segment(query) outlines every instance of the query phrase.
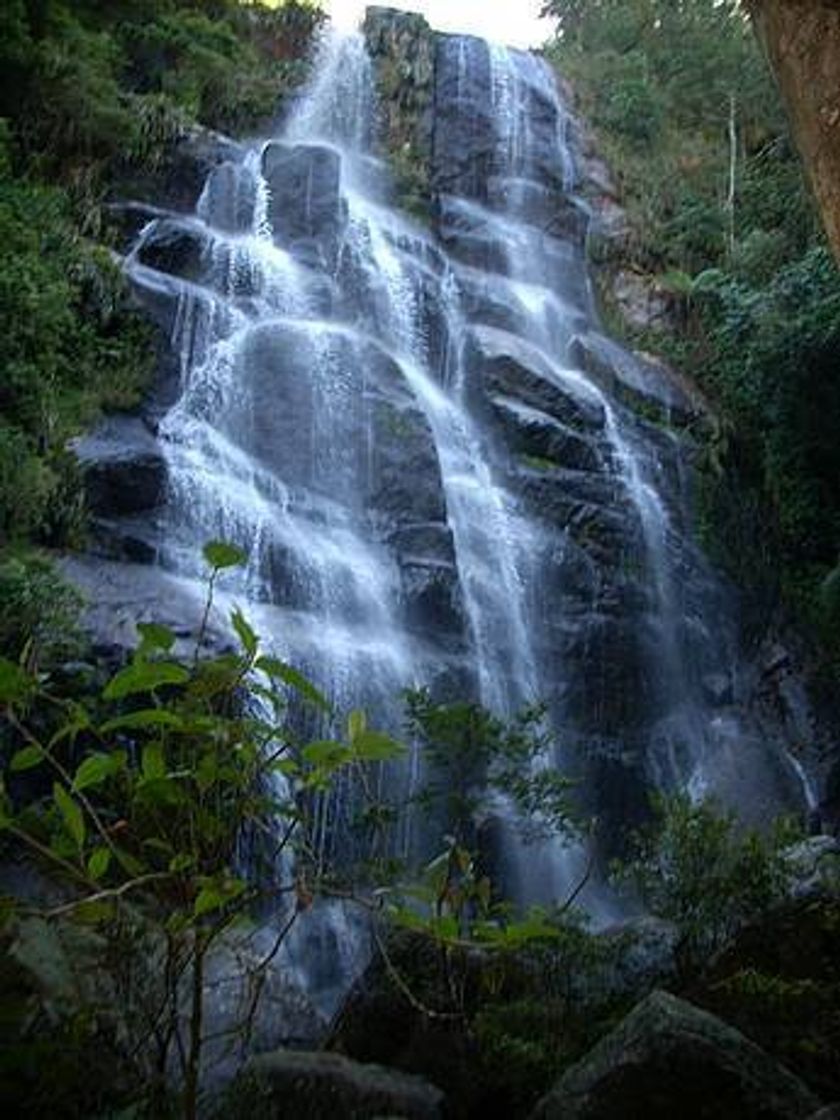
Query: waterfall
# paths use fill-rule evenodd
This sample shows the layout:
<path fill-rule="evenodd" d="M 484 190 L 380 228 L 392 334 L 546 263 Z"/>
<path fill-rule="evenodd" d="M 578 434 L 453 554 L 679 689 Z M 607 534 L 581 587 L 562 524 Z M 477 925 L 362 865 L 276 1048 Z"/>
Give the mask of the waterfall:
<path fill-rule="evenodd" d="M 342 710 L 366 707 L 373 723 L 401 734 L 400 689 L 426 683 L 441 698 L 473 696 L 502 717 L 543 700 L 555 744 L 540 765 L 561 767 L 578 779 L 581 804 L 599 819 L 598 851 L 609 856 L 642 815 L 650 787 L 714 791 L 758 817 L 799 797 L 802 778 L 786 755 L 736 711 L 739 667 L 731 598 L 692 540 L 682 439 L 627 407 L 632 394 L 661 401 L 667 393 L 651 368 L 604 336 L 593 310 L 584 249 L 589 213 L 574 194 L 575 161 L 567 112 L 546 61 L 465 36 L 437 36 L 434 96 L 434 230 L 399 213 L 386 165 L 377 153 L 374 76 L 361 34 L 326 35 L 309 84 L 279 134 L 249 145 L 211 170 L 193 215 L 158 215 L 141 231 L 127 261 L 129 275 L 148 301 L 165 307 L 179 366 L 178 397 L 160 421 L 158 436 L 167 462 L 168 494 L 154 525 L 158 563 L 188 580 L 200 578 L 200 545 L 211 537 L 229 539 L 246 550 L 249 562 L 233 589 L 265 641 L 306 672 Z M 522 902 L 562 900 L 587 858 L 554 842 L 525 847 L 508 805 L 498 804 L 503 846 L 499 870 L 508 894 Z M 334 996 L 351 972 L 359 939 L 347 916 L 333 909 L 307 942 L 309 985 Z M 355 792 L 348 781 L 319 807 L 319 839 L 324 852 L 348 847 Z M 392 843 L 403 856 L 424 851 L 423 822 L 406 813 Z M 397 797 L 410 791 L 423 764 L 415 754 L 406 772 L 387 775 Z M 607 895 L 595 884 L 586 899 L 591 910 L 609 915 Z"/>

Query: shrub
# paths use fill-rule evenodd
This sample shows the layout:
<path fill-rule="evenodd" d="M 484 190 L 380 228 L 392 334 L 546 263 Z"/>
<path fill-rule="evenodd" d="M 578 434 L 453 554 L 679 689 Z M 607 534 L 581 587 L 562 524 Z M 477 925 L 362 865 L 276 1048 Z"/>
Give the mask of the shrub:
<path fill-rule="evenodd" d="M 767 835 L 740 828 L 733 813 L 722 812 L 711 800 L 694 804 L 686 794 L 655 799 L 655 820 L 650 830 L 635 837 L 635 857 L 617 871 L 618 880 L 632 884 L 648 909 L 655 915 L 676 924 L 680 938 L 677 950 L 677 963 L 685 973 L 694 972 L 744 924 L 764 913 L 786 893 L 788 874 L 782 852 L 797 833 L 789 821 L 778 821 Z"/>

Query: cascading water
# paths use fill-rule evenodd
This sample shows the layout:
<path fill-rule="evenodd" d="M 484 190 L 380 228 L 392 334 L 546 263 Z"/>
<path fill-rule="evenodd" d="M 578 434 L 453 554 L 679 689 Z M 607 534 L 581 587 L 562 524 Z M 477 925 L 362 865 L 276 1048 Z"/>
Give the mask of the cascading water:
<path fill-rule="evenodd" d="M 167 465 L 168 497 L 153 526 L 158 563 L 183 577 L 198 577 L 200 544 L 218 536 L 243 546 L 251 559 L 236 589 L 261 635 L 320 684 L 341 711 L 363 706 L 378 725 L 400 732 L 400 689 L 423 682 L 443 697 L 474 695 L 504 717 L 532 701 L 544 700 L 557 747 L 544 761 L 578 776 L 583 806 L 599 818 L 602 851 L 620 849 L 622 830 L 639 819 L 650 786 L 714 790 L 738 803 L 748 794 L 757 814 L 791 799 L 798 780 L 782 751 L 763 744 L 736 714 L 739 670 L 726 593 L 690 539 L 680 439 L 630 412 L 617 389 L 649 392 L 652 370 L 601 335 L 593 312 L 583 250 L 588 216 L 573 194 L 574 166 L 566 114 L 548 65 L 534 56 L 462 36 L 437 36 L 432 113 L 435 233 L 404 217 L 392 206 L 388 171 L 375 154 L 374 78 L 362 35 L 327 37 L 310 81 L 280 136 L 243 149 L 211 170 L 193 216 L 159 215 L 142 230 L 128 260 L 129 273 L 149 306 L 162 307 L 180 362 L 179 396 L 158 425 Z M 503 841 L 499 869 L 509 894 L 523 901 L 557 902 L 574 884 L 583 856 L 552 843 L 524 850 L 505 805 L 497 805 Z M 334 908 L 297 951 L 310 988 L 334 998 L 352 972 L 359 939 Z M 323 850 L 349 844 L 354 791 L 343 787 L 320 807 L 319 834 Z M 393 841 L 401 855 L 424 850 L 423 821 L 406 815 Z M 406 775 L 389 778 L 410 789 L 420 763 L 415 756 Z M 595 889 L 587 900 L 593 911 L 607 906 Z"/>

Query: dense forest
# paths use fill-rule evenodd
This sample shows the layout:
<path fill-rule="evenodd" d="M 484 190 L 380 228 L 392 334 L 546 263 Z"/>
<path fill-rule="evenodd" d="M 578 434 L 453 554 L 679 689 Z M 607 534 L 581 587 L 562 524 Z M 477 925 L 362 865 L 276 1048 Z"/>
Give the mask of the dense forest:
<path fill-rule="evenodd" d="M 840 1095 L 837 845 L 826 835 L 807 841 L 804 819 L 780 819 L 754 831 L 714 803 L 680 793 L 658 796 L 605 877 L 630 904 L 625 922 L 596 931 L 578 901 L 594 869 L 590 861 L 556 905 L 515 912 L 488 871 L 486 826 L 501 802 L 515 807 L 534 835 L 578 843 L 595 833 L 566 775 L 541 768 L 547 740 L 540 703 L 504 720 L 467 696 L 443 704 L 424 687 L 404 692 L 404 738 L 426 758 L 424 781 L 401 802 L 383 794 L 382 772 L 405 763 L 407 748 L 357 710 L 343 712 L 235 608 L 226 645 L 208 635 L 213 606 L 246 554 L 221 540 L 204 543 L 204 611 L 195 635 L 143 618 L 132 654 L 90 646 L 82 597 L 60 574 L 60 557 L 86 550 L 91 522 L 73 441 L 110 413 L 132 413 L 154 385 L 161 338 L 135 301 L 120 264 L 125 235 L 111 203 L 162 175 L 177 144 L 208 129 L 235 137 L 266 134 L 305 80 L 325 11 L 309 0 L 7 0 L 0 12 L 0 624 L 0 1096 L 10 1115 L 156 1120 L 210 1116 L 604 1117 L 647 1116 L 807 1118 Z M 663 359 L 698 388 L 704 403 L 692 440 L 697 536 L 742 596 L 745 645 L 795 633 L 823 695 L 831 698 L 840 670 L 840 280 L 772 76 L 742 6 L 734 0 L 547 0 L 553 33 L 543 50 L 573 108 L 576 149 L 604 165 L 608 181 L 586 201 L 595 217 L 587 243 L 603 323 L 632 350 Z M 350 906 L 371 929 L 372 960 L 329 1021 L 313 1012 L 283 973 L 286 945 L 294 935 L 327 974 L 345 949 L 318 926 L 319 904 Z M 359 792 L 351 855 L 324 856 L 322 798 L 350 786 Z M 436 850 L 419 870 L 396 858 L 384 839 L 405 815 L 423 812 L 433 824 Z M 627 315 L 620 289 L 627 276 L 653 314 Z M 388 153 L 398 184 L 412 160 L 410 143 Z M 388 75 L 397 118 L 409 65 Z M 535 473 L 554 470 L 551 459 L 530 456 Z M 666 429 L 659 413 L 641 420 Z"/>

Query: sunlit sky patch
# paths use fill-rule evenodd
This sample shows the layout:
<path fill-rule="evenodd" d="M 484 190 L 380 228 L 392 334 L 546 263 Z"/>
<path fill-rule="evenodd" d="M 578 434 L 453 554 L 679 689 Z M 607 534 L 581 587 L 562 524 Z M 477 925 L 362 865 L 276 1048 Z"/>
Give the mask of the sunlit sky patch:
<path fill-rule="evenodd" d="M 404 4 L 396 0 L 391 6 L 423 13 L 433 27 L 439 30 L 471 33 L 510 45 L 529 47 L 539 46 L 548 38 L 552 28 L 552 21 L 538 19 L 544 0 L 405 0 Z M 367 0 L 328 0 L 326 6 L 337 26 L 347 29 L 358 27 L 364 15 Z"/>

